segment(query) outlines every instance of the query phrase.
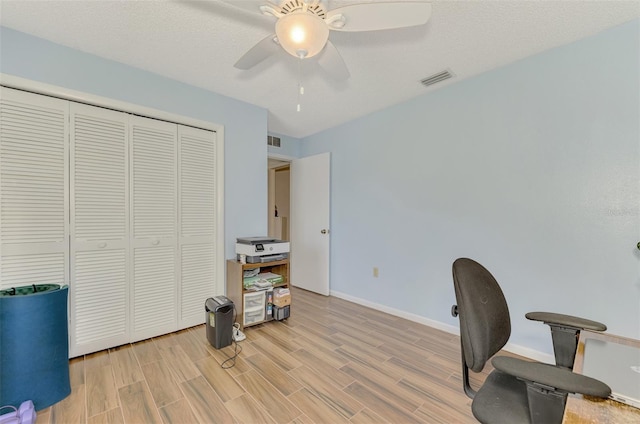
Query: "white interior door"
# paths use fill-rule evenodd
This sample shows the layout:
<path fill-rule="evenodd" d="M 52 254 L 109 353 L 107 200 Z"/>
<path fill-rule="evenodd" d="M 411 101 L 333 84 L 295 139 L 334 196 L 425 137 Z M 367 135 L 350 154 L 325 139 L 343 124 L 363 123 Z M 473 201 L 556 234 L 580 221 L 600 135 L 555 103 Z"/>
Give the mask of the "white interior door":
<path fill-rule="evenodd" d="M 215 132 L 184 126 L 178 126 L 178 154 L 179 214 L 179 251 L 180 277 L 178 298 L 179 302 L 179 328 L 184 328 L 204 323 L 203 307 L 205 300 L 209 297 L 224 293 L 223 278 L 218 278 L 220 264 L 217 259 L 224 253 L 219 247 L 218 241 L 220 236 L 218 198 L 220 194 L 218 156 L 219 141 Z"/>
<path fill-rule="evenodd" d="M 129 289 L 128 266 L 129 245 L 128 194 L 128 114 L 81 104 L 71 103 L 70 141 L 71 229 L 70 338 L 70 353 L 73 357 L 129 342 L 128 315 L 128 293 Z"/>
<path fill-rule="evenodd" d="M 2 87 L 0 91 L 0 111 L 2 123 L 0 127 L 0 289 L 26 285 L 46 283 L 69 284 L 68 267 L 68 213 L 68 102 Z"/>
<path fill-rule="evenodd" d="M 130 128 L 130 164 L 131 209 L 132 290 L 131 294 L 132 339 L 136 341 L 177 330 L 177 190 L 176 186 L 177 166 L 176 162 L 177 140 L 177 124 L 136 116 L 132 116 Z"/>
<path fill-rule="evenodd" d="M 324 295 L 329 295 L 330 289 L 329 277 L 330 257 L 330 235 L 329 231 L 330 211 L 330 152 L 304 158 L 293 160 L 291 166 L 291 254 L 290 270 L 292 285 Z"/>

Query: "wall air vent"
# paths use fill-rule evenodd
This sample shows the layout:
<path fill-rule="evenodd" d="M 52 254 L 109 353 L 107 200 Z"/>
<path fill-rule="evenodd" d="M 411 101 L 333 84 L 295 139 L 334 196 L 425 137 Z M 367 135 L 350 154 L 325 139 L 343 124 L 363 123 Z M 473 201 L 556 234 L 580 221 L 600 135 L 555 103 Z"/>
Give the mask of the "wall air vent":
<path fill-rule="evenodd" d="M 278 147 L 278 148 L 281 147 L 281 139 L 278 137 L 272 136 L 268 136 L 267 139 L 267 143 L 269 146 Z"/>
<path fill-rule="evenodd" d="M 430 86 L 445 80 L 452 78 L 455 75 L 449 70 L 445 70 L 443 71 L 435 74 L 421 80 L 420 82 L 425 86 Z"/>

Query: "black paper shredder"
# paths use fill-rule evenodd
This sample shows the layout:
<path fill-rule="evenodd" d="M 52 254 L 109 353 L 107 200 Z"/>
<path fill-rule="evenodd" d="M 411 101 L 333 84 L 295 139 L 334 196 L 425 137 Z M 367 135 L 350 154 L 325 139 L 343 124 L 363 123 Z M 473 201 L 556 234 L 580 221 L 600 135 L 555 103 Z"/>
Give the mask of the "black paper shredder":
<path fill-rule="evenodd" d="M 223 296 L 217 296 L 212 298 L 208 298 L 205 303 L 206 319 L 206 335 L 209 343 L 217 349 L 223 348 L 231 344 L 232 337 L 234 305 L 232 301 Z"/>

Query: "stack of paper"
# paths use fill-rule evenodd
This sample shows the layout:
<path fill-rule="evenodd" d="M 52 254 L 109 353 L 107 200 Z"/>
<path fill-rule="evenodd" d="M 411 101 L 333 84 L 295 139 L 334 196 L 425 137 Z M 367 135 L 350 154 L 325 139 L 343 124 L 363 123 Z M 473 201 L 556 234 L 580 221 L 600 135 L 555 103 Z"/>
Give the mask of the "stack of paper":
<path fill-rule="evenodd" d="M 284 280 L 282 276 L 277 274 L 271 273 L 260 273 L 255 276 L 244 278 L 243 285 L 245 289 L 258 288 L 268 288 L 275 284 L 283 282 Z"/>

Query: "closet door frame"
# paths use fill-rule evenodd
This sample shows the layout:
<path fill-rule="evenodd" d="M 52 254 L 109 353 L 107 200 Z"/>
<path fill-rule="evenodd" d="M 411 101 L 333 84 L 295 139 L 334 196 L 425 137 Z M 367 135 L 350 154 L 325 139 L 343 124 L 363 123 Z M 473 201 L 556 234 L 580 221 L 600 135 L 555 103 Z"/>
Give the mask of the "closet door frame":
<path fill-rule="evenodd" d="M 0 73 L 0 85 L 6 87 L 91 105 L 111 109 L 142 116 L 216 132 L 216 191 L 217 195 L 216 202 L 216 248 L 215 269 L 216 289 L 220 293 L 210 293 L 212 295 L 224 294 L 225 278 L 225 256 L 224 197 L 224 149 L 225 131 L 223 125 L 184 116 L 161 110 L 101 96 L 23 78 L 8 74 Z M 67 266 L 67 276 L 70 268 Z M 204 323 L 204 312 L 202 320 Z"/>

